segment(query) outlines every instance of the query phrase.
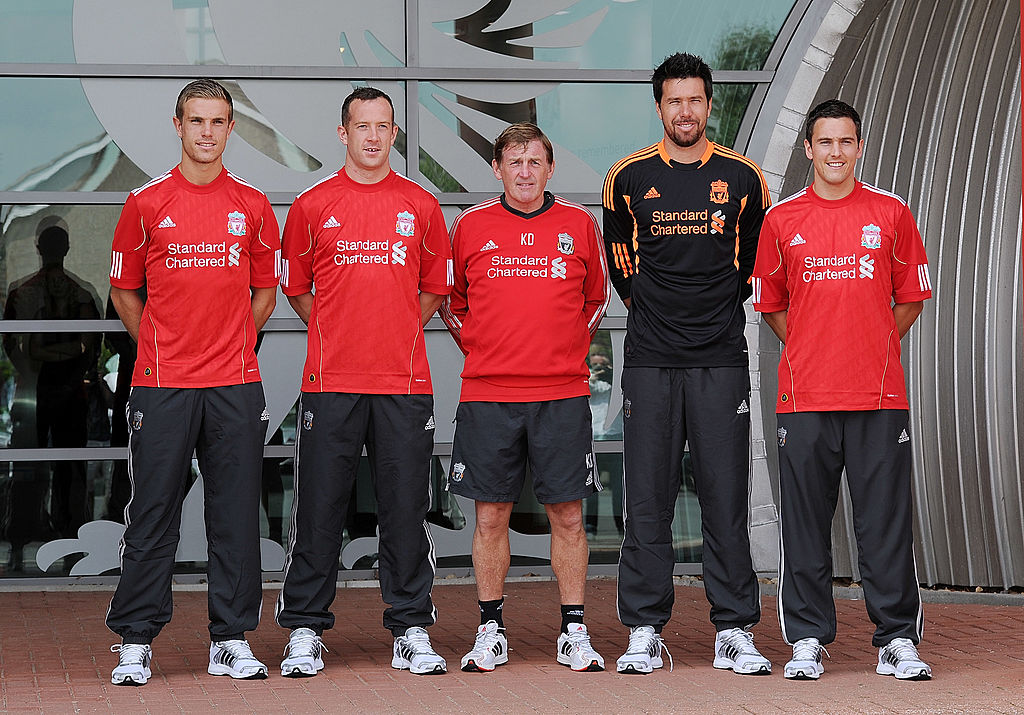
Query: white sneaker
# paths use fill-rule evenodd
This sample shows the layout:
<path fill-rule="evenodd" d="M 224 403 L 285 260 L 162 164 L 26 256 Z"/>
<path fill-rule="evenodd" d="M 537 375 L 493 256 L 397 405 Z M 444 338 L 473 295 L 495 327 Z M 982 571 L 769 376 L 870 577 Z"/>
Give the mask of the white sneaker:
<path fill-rule="evenodd" d="M 262 679 L 268 676 L 268 667 L 254 657 L 247 640 L 241 639 L 216 642 L 211 642 L 208 673 L 212 675 L 227 675 L 235 679 Z"/>
<path fill-rule="evenodd" d="M 426 630 L 420 627 L 410 627 L 403 636 L 396 637 L 394 642 L 392 667 L 396 669 L 409 669 L 412 674 L 442 674 L 447 672 L 446 661 L 433 650 Z"/>
<path fill-rule="evenodd" d="M 119 653 L 119 663 L 113 670 L 111 676 L 111 683 L 116 685 L 139 686 L 146 684 L 151 675 L 152 647 L 148 644 L 122 644 L 111 645 L 110 651 Z"/>
<path fill-rule="evenodd" d="M 311 677 L 317 675 L 324 667 L 322 653 L 328 650 L 322 641 L 321 637 L 311 629 L 302 627 L 292 630 L 284 652 L 286 656 L 281 663 L 281 675 L 287 677 Z"/>
<path fill-rule="evenodd" d="M 508 648 L 507 641 L 503 628 L 499 628 L 497 622 L 492 620 L 478 627 L 473 649 L 461 659 L 461 670 L 469 672 L 475 671 L 486 672 L 493 671 L 497 665 L 502 665 L 508 663 Z"/>
<path fill-rule="evenodd" d="M 752 633 L 740 628 L 733 628 L 717 632 L 715 643 L 715 654 L 713 666 L 720 669 L 731 669 L 738 674 L 751 674 L 766 675 L 771 673 L 772 665 L 768 659 L 761 655 L 754 645 Z"/>
<path fill-rule="evenodd" d="M 570 623 L 567 627 L 569 632 L 560 634 L 557 641 L 557 662 L 570 667 L 574 671 L 603 671 L 605 666 L 603 657 L 598 654 L 593 648 L 586 626 L 581 623 Z"/>
<path fill-rule="evenodd" d="M 799 640 L 793 646 L 793 657 L 786 665 L 784 669 L 784 676 L 788 679 L 818 679 L 824 671 L 822 660 L 822 653 L 829 655 L 818 639 L 813 637 Z"/>
<path fill-rule="evenodd" d="M 920 659 L 917 649 L 911 640 L 904 638 L 895 638 L 886 645 L 880 648 L 876 673 L 883 675 L 894 675 L 897 679 L 908 680 L 927 680 L 932 678 L 932 669 Z"/>
<path fill-rule="evenodd" d="M 662 649 L 669 655 L 670 667 L 672 663 L 671 655 L 665 647 L 663 639 L 652 626 L 636 626 L 631 629 L 627 651 L 617 661 L 617 673 L 639 674 L 651 673 L 653 669 L 663 668 Z"/>

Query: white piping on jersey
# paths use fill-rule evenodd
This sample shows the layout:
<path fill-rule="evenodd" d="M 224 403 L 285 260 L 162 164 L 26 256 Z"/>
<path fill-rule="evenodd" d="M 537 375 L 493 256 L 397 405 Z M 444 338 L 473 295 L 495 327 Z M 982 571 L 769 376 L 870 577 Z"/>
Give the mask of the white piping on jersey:
<path fill-rule="evenodd" d="M 164 181 L 171 178 L 172 173 L 169 171 L 162 175 L 153 179 L 147 183 L 131 191 L 130 194 L 137 196 L 143 191 Z"/>
<path fill-rule="evenodd" d="M 317 186 L 338 176 L 339 172 L 337 171 L 319 180 L 305 189 L 300 192 L 296 197 L 297 198 L 301 196 Z"/>
<path fill-rule="evenodd" d="M 123 253 L 119 251 L 112 251 L 110 276 L 111 278 L 120 279 L 123 266 Z"/>
<path fill-rule="evenodd" d="M 456 228 L 464 217 L 476 211 L 491 207 L 496 203 L 500 203 L 501 196 L 497 196 L 467 209 L 458 215 L 452 225 L 451 230 L 451 235 L 454 236 Z"/>
<path fill-rule="evenodd" d="M 275 277 L 280 281 L 282 274 L 282 250 L 278 248 L 275 252 Z"/>
<path fill-rule="evenodd" d="M 862 182 L 862 185 L 866 190 L 885 196 L 895 199 L 900 202 L 903 206 L 907 206 L 907 202 L 900 196 L 896 194 Z"/>
<path fill-rule="evenodd" d="M 283 287 L 288 287 L 289 270 L 289 260 L 281 258 L 280 282 Z M 280 251 L 278 253 L 280 256 Z"/>
<path fill-rule="evenodd" d="M 752 302 L 755 304 L 759 304 L 762 301 L 760 300 L 761 294 L 761 279 L 756 277 L 751 277 L 751 283 L 753 294 L 753 298 Z"/>
<path fill-rule="evenodd" d="M 887 347 L 885 364 L 881 376 L 879 383 L 880 393 L 879 391 L 878 409 L 882 409 L 885 392 L 885 381 L 891 355 L 891 351 L 888 346 L 890 345 L 895 332 L 897 343 L 899 342 L 899 336 L 895 329 L 892 329 L 888 335 L 886 343 Z"/>
<path fill-rule="evenodd" d="M 600 244 L 593 247 L 598 256 L 598 260 L 602 273 L 603 292 L 604 298 L 603 302 L 595 308 L 593 312 L 588 318 L 588 329 L 592 337 L 598 327 L 610 301 L 609 278 L 609 272 L 607 264 L 606 253 L 603 244 L 600 228 L 594 215 L 584 206 L 555 195 L 555 203 L 563 206 L 581 211 L 591 220 L 597 239 Z"/>
<path fill-rule="evenodd" d="M 788 202 L 804 196 L 808 192 L 806 187 L 798 192 L 790 196 L 780 200 L 768 207 L 765 211 L 765 217 L 775 208 Z"/>
<path fill-rule="evenodd" d="M 932 290 L 930 279 L 929 269 L 927 264 L 918 264 L 918 271 L 919 285 L 922 291 L 928 291 Z"/>
<path fill-rule="evenodd" d="M 242 179 L 228 170 L 227 175 L 235 181 L 240 184 L 256 191 L 265 197 L 265 193 L 263 191 Z"/>
<path fill-rule="evenodd" d="M 156 325 L 151 316 L 152 315 L 147 315 L 151 323 L 153 330 L 153 341 L 155 360 L 155 365 L 154 369 L 157 387 L 161 387 L 160 380 L 160 367 L 159 350 Z"/>

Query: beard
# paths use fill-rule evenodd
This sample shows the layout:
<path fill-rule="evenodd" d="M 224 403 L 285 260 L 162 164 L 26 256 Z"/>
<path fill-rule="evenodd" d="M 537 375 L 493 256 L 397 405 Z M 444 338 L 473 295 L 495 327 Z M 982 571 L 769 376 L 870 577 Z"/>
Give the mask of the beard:
<path fill-rule="evenodd" d="M 694 132 L 687 134 L 683 133 L 673 125 L 665 126 L 666 134 L 671 141 L 680 148 L 688 148 L 694 146 L 704 135 L 706 127 L 706 122 L 703 124 L 698 124 L 697 128 Z"/>

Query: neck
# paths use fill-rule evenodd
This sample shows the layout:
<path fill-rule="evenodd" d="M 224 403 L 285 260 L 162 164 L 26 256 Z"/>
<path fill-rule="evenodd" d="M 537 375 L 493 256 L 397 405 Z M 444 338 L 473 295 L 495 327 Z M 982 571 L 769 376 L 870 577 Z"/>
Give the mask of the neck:
<path fill-rule="evenodd" d="M 813 184 L 814 192 L 821 198 L 828 200 L 839 200 L 847 197 L 853 192 L 857 181 L 852 177 L 848 180 L 840 184 L 832 184 L 824 181 L 816 176 Z"/>
<path fill-rule="evenodd" d="M 358 183 L 365 184 L 375 184 L 385 179 L 391 171 L 390 164 L 385 164 L 380 167 L 372 169 L 366 169 L 355 165 L 346 160 L 344 167 L 346 173 L 349 178 Z"/>
<path fill-rule="evenodd" d="M 681 147 L 676 144 L 666 135 L 664 137 L 664 144 L 666 152 L 671 159 L 677 162 L 689 164 L 698 162 L 702 158 L 708 147 L 708 141 L 705 135 L 702 134 L 700 138 L 694 145 L 687 147 Z"/>
<path fill-rule="evenodd" d="M 220 174 L 223 168 L 223 163 L 221 159 L 211 163 L 198 163 L 191 160 L 183 154 L 179 169 L 183 177 L 192 184 L 199 185 L 206 185 L 212 183 Z"/>

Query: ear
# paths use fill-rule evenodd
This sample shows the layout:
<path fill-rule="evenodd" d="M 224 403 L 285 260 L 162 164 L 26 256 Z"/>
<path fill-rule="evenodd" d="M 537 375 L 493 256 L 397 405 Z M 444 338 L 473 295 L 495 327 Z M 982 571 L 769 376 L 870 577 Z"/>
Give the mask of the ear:
<path fill-rule="evenodd" d="M 399 129 L 399 125 L 393 123 L 392 136 L 389 143 L 393 146 L 395 143 Z"/>
<path fill-rule="evenodd" d="M 343 144 L 347 146 L 348 142 L 347 141 L 347 133 L 345 128 L 342 124 L 337 127 L 337 134 L 340 140 Z"/>
<path fill-rule="evenodd" d="M 813 161 L 813 155 L 811 147 L 811 143 L 805 139 L 803 143 L 804 143 L 805 153 L 806 158 Z"/>
<path fill-rule="evenodd" d="M 865 140 L 861 139 L 858 146 L 857 159 L 859 159 L 862 157 L 864 145 L 864 141 Z"/>
<path fill-rule="evenodd" d="M 492 169 L 495 176 L 499 181 L 503 180 L 501 175 L 499 162 L 496 160 L 492 160 L 491 165 L 492 163 Z"/>
<path fill-rule="evenodd" d="M 177 135 L 180 139 L 183 138 L 183 131 L 182 122 L 176 116 L 172 116 L 172 122 L 175 128 Z"/>

